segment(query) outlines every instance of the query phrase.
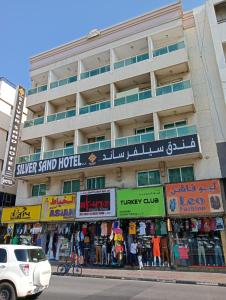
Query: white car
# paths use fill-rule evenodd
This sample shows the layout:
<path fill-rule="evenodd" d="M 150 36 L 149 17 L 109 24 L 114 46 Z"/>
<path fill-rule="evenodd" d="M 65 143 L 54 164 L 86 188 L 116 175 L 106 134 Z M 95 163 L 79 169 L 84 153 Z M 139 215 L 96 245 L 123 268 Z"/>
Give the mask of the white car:
<path fill-rule="evenodd" d="M 0 299 L 7 300 L 14 300 L 21 297 L 31 296 L 33 300 L 40 295 L 44 289 L 48 287 L 51 276 L 51 267 L 42 249 L 43 248 L 38 247 L 22 245 L 0 245 Z"/>

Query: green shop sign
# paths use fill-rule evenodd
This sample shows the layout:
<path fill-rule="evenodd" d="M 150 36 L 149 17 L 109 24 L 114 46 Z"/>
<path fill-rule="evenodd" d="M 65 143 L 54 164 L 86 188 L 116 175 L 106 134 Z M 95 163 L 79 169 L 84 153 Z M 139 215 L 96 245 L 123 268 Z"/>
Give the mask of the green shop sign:
<path fill-rule="evenodd" d="M 117 218 L 146 217 L 156 217 L 161 216 L 161 217 L 165 216 L 165 210 L 164 199 L 163 186 L 159 186 L 155 187 L 127 189 L 117 189 Z"/>

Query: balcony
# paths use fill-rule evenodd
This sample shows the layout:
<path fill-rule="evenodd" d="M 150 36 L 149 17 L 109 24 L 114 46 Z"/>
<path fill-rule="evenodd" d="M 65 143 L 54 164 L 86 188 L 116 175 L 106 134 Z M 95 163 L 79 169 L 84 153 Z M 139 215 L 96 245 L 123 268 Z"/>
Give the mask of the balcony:
<path fill-rule="evenodd" d="M 111 141 L 109 140 L 103 140 L 103 141 L 92 143 L 85 144 L 78 146 L 78 153 L 83 153 L 95 151 L 102 150 L 106 149 L 111 148 Z"/>
<path fill-rule="evenodd" d="M 79 110 L 79 114 L 81 115 L 97 111 L 106 109 L 111 107 L 111 102 L 110 100 L 106 100 L 106 101 L 101 102 L 85 106 L 80 108 Z"/>
<path fill-rule="evenodd" d="M 75 151 L 74 152 L 74 147 L 67 147 L 69 148 L 64 148 L 60 149 L 52 150 L 44 152 L 44 159 L 48 159 L 52 158 L 61 157 L 65 156 L 74 155 Z"/>
<path fill-rule="evenodd" d="M 35 88 L 33 88 L 28 90 L 28 95 L 31 95 L 42 92 L 47 91 L 48 87 L 48 85 L 41 85 L 43 86 L 39 86 Z"/>
<path fill-rule="evenodd" d="M 94 69 L 81 73 L 80 78 L 80 79 L 84 79 L 94 76 L 105 73 L 105 72 L 109 72 L 110 70 L 110 65 L 108 65 L 98 68 Z"/>
<path fill-rule="evenodd" d="M 114 106 L 117 106 L 121 105 L 138 101 L 152 98 L 152 91 L 150 90 L 147 90 L 134 94 L 119 98 L 116 98 L 114 101 Z"/>
<path fill-rule="evenodd" d="M 61 86 L 72 83 L 77 81 L 77 76 L 72 76 L 70 77 L 56 81 L 50 83 L 50 89 L 53 89 L 58 87 Z"/>
<path fill-rule="evenodd" d="M 184 136 L 190 135 L 197 134 L 197 129 L 195 125 L 185 125 L 187 126 L 183 126 L 171 128 L 159 131 L 159 139 L 165 139 Z"/>
<path fill-rule="evenodd" d="M 185 80 L 187 81 L 182 81 L 178 82 L 168 85 L 166 85 L 159 87 L 156 88 L 156 96 L 158 96 L 162 95 L 179 91 L 184 90 L 190 88 L 191 88 L 191 84 L 190 80 Z"/>
<path fill-rule="evenodd" d="M 28 155 L 18 157 L 17 162 L 20 163 L 24 163 L 29 162 L 36 161 L 40 160 L 41 153 L 39 152 L 40 153 L 35 153 Z"/>
<path fill-rule="evenodd" d="M 119 61 L 114 63 L 114 69 L 122 68 L 123 67 L 133 64 L 149 59 L 149 54 L 147 53 L 143 53 L 145 54 L 142 54 L 128 58 Z"/>
<path fill-rule="evenodd" d="M 24 124 L 24 128 L 30 127 L 33 126 L 39 125 L 44 123 L 44 116 L 43 116 L 41 117 L 40 117 L 30 120 L 25 121 Z"/>
<path fill-rule="evenodd" d="M 135 144 L 141 143 L 150 142 L 155 140 L 154 133 L 155 132 L 149 132 L 151 133 L 146 133 L 138 135 L 134 135 L 125 137 L 117 138 L 115 141 L 115 147 L 120 147 Z"/>
<path fill-rule="evenodd" d="M 74 109 L 70 110 L 68 110 L 66 111 L 60 112 L 53 114 L 47 116 L 47 122 L 51 122 L 64 119 L 67 118 L 74 117 L 76 114 L 76 110 Z"/>
<path fill-rule="evenodd" d="M 185 44 L 184 41 L 183 41 L 173 44 L 157 49 L 153 51 L 153 57 L 155 57 L 169 53 L 175 51 L 185 48 Z"/>

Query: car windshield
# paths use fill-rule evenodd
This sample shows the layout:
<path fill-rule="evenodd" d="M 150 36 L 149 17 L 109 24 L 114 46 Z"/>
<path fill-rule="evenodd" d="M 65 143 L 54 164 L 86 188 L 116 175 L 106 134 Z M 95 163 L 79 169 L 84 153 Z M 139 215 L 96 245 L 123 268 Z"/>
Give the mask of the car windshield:
<path fill-rule="evenodd" d="M 38 262 L 47 260 L 46 256 L 41 248 L 39 249 L 17 249 L 13 252 L 15 252 L 15 255 L 18 261 L 27 262 Z"/>

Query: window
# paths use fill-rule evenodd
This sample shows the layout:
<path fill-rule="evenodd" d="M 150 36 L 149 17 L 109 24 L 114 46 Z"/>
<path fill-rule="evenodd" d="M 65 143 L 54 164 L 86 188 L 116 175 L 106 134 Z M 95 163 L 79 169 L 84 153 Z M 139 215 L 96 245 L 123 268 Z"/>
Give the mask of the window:
<path fill-rule="evenodd" d="M 66 142 L 65 144 L 65 148 L 72 148 L 74 145 L 74 143 L 72 142 Z"/>
<path fill-rule="evenodd" d="M 105 140 L 105 136 L 96 136 L 98 137 L 94 137 L 88 138 L 88 143 L 92 143 L 99 142 Z"/>
<path fill-rule="evenodd" d="M 179 120 L 181 121 L 177 121 L 170 123 L 168 123 L 164 124 L 164 129 L 168 129 L 176 127 L 185 126 L 187 125 L 187 121 L 185 120 Z"/>
<path fill-rule="evenodd" d="M 7 263 L 7 253 L 5 249 L 0 249 L 0 263 Z"/>
<path fill-rule="evenodd" d="M 226 22 L 226 3 L 225 1 L 223 2 L 216 5 L 215 5 L 214 9 L 215 7 L 215 12 L 218 24 L 219 23 L 221 23 Z"/>
<path fill-rule="evenodd" d="M 32 197 L 37 196 L 41 196 L 46 195 L 47 184 L 46 186 L 46 184 L 36 184 L 38 185 L 33 185 L 32 188 Z"/>
<path fill-rule="evenodd" d="M 63 186 L 63 194 L 75 193 L 76 192 L 80 191 L 80 180 L 72 180 L 68 181 L 64 181 Z"/>
<path fill-rule="evenodd" d="M 153 170 L 149 171 L 139 172 L 137 174 L 137 186 L 146 186 L 160 184 L 160 174 L 159 170 Z"/>
<path fill-rule="evenodd" d="M 42 249 L 18 249 L 14 250 L 17 261 L 24 262 L 38 262 L 47 260 L 47 259 Z"/>
<path fill-rule="evenodd" d="M 194 179 L 194 171 L 192 166 L 187 166 L 189 167 L 184 167 L 178 168 L 168 169 L 169 182 L 172 183 L 180 182 L 193 181 Z"/>
<path fill-rule="evenodd" d="M 101 177 L 97 177 L 87 178 L 87 189 L 100 189 L 105 188 L 105 177 L 103 176 L 99 176 Z"/>
<path fill-rule="evenodd" d="M 34 151 L 34 153 L 40 153 L 41 152 L 41 148 L 35 148 Z"/>
<path fill-rule="evenodd" d="M 135 129 L 135 135 L 143 134 L 146 133 L 153 132 L 154 131 L 154 127 L 153 126 L 151 127 L 142 128 L 138 129 Z"/>

